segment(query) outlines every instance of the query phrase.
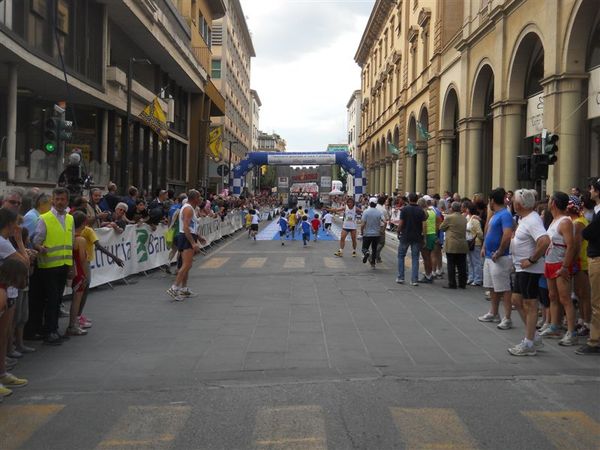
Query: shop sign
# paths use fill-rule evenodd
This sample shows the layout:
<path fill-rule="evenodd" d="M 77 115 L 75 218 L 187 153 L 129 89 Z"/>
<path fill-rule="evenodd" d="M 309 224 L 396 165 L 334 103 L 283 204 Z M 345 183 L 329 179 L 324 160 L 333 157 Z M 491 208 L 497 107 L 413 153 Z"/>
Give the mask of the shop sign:
<path fill-rule="evenodd" d="M 331 186 L 332 178 L 329 176 L 322 176 L 321 179 L 321 188 L 331 188 Z"/>
<path fill-rule="evenodd" d="M 600 66 L 588 72 L 590 76 L 589 81 L 588 110 L 588 119 L 591 119 L 600 117 Z"/>
<path fill-rule="evenodd" d="M 281 188 L 288 188 L 289 184 L 288 181 L 288 177 L 278 177 L 278 187 Z"/>
<path fill-rule="evenodd" d="M 526 133 L 526 137 L 530 137 L 541 133 L 544 127 L 543 125 L 544 111 L 544 98 L 543 93 L 539 93 L 527 99 L 527 110 Z"/>

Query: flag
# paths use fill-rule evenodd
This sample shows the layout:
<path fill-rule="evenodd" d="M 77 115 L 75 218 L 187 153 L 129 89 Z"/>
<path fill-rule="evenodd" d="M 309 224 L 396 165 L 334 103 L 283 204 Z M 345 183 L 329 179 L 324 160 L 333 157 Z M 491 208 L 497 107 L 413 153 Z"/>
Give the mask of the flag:
<path fill-rule="evenodd" d="M 387 144 L 387 148 L 390 153 L 394 155 L 398 155 L 400 152 L 400 151 L 392 142 L 388 141 Z"/>
<path fill-rule="evenodd" d="M 431 137 L 430 133 L 426 130 L 424 128 L 420 122 L 418 120 L 416 123 L 419 134 L 422 139 L 430 139 Z"/>
<path fill-rule="evenodd" d="M 209 136 L 209 148 L 214 158 L 219 159 L 221 154 L 222 148 L 222 127 L 221 126 L 214 128 L 210 131 Z"/>
<path fill-rule="evenodd" d="M 157 97 L 155 97 L 151 103 L 147 105 L 139 115 L 140 120 L 148 125 L 158 136 L 160 140 L 164 142 L 168 139 L 168 128 L 165 114 Z"/>
<path fill-rule="evenodd" d="M 414 142 L 410 139 L 408 139 L 406 154 L 410 157 L 414 156 L 416 154 L 416 150 Z"/>

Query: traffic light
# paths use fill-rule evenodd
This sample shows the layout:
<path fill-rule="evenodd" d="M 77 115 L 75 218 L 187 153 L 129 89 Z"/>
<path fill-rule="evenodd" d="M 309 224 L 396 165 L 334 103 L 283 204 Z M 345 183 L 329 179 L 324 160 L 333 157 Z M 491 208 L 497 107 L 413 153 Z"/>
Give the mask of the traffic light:
<path fill-rule="evenodd" d="M 60 119 L 56 117 L 51 117 L 46 120 L 44 126 L 44 142 L 43 147 L 44 151 L 50 154 L 54 153 L 58 148 L 59 130 L 60 124 Z"/>
<path fill-rule="evenodd" d="M 517 181 L 531 181 L 531 156 L 527 155 L 517 155 Z"/>
<path fill-rule="evenodd" d="M 72 131 L 73 133 L 73 122 L 61 119 L 59 121 L 59 140 L 66 143 L 71 142 L 73 136 Z"/>
<path fill-rule="evenodd" d="M 533 136 L 533 154 L 538 154 L 543 153 L 542 144 L 542 136 L 540 134 Z"/>
<path fill-rule="evenodd" d="M 544 152 L 549 158 L 549 164 L 552 165 L 556 163 L 557 159 L 556 153 L 558 152 L 558 148 L 557 143 L 559 139 L 559 135 L 550 133 L 546 137 L 544 148 Z"/>
<path fill-rule="evenodd" d="M 531 154 L 530 169 L 530 178 L 532 181 L 547 180 L 548 176 L 549 156 L 546 154 Z"/>

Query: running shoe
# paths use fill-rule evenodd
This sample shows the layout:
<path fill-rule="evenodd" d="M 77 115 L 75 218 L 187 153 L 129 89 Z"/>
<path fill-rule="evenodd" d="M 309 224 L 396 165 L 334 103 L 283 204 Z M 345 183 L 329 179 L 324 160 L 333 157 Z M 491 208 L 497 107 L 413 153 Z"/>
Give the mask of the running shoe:
<path fill-rule="evenodd" d="M 335 255 L 333 256 L 343 257 L 343 252 L 340 250 L 339 250 L 333 254 Z"/>
<path fill-rule="evenodd" d="M 598 346 L 591 346 L 587 344 L 586 344 L 576 349 L 575 353 L 579 355 L 600 355 L 600 347 Z"/>
<path fill-rule="evenodd" d="M 181 289 L 178 291 L 180 296 L 187 297 L 196 297 L 198 294 L 192 291 L 188 288 L 187 287 L 182 289 Z"/>
<path fill-rule="evenodd" d="M 92 327 L 92 323 L 83 316 L 80 316 L 79 321 L 79 327 L 83 329 L 88 329 Z"/>
<path fill-rule="evenodd" d="M 352 253 L 352 257 L 356 257 L 357 256 L 356 251 L 353 251 Z"/>
<path fill-rule="evenodd" d="M 68 327 L 66 330 L 66 335 L 71 336 L 83 336 L 88 334 L 88 331 L 85 330 L 80 327 L 75 326 L 73 327 Z"/>
<path fill-rule="evenodd" d="M 418 286 L 418 282 L 413 281 L 413 282 L 410 283 L 410 285 L 414 287 Z"/>
<path fill-rule="evenodd" d="M 498 315 L 494 315 L 489 312 L 477 318 L 481 322 L 492 322 L 499 323 L 500 321 L 500 319 Z"/>
<path fill-rule="evenodd" d="M 397 277 L 396 279 L 396 283 L 400 284 L 404 284 L 405 280 L 403 278 Z"/>
<path fill-rule="evenodd" d="M 7 372 L 3 377 L 0 377 L 0 385 L 3 385 L 12 388 L 19 387 L 23 387 L 27 385 L 28 384 L 28 380 L 18 378 L 11 374 Z"/>
<path fill-rule="evenodd" d="M 7 353 L 7 356 L 11 358 L 14 358 L 19 359 L 23 357 L 23 354 L 17 350 L 15 349 L 14 348 L 11 352 Z"/>
<path fill-rule="evenodd" d="M 543 348 L 544 346 L 543 338 L 540 336 L 536 336 L 538 337 L 534 338 L 534 346 L 536 350 L 539 350 Z"/>
<path fill-rule="evenodd" d="M 561 338 L 562 334 L 560 328 L 553 325 L 551 325 L 545 329 L 538 334 L 543 338 Z"/>
<path fill-rule="evenodd" d="M 370 255 L 370 253 L 369 252 L 365 252 L 363 255 L 362 262 L 365 263 L 366 263 Z"/>
<path fill-rule="evenodd" d="M 12 394 L 12 390 L 9 389 L 0 384 L 0 398 L 6 397 L 11 395 Z"/>
<path fill-rule="evenodd" d="M 429 284 L 433 283 L 433 275 L 430 277 L 424 276 L 419 280 L 417 281 L 420 283 Z"/>
<path fill-rule="evenodd" d="M 521 342 L 513 347 L 508 349 L 508 351 L 511 355 L 518 356 L 535 356 L 536 354 L 536 350 L 534 346 L 530 347 L 526 345 L 524 341 Z"/>
<path fill-rule="evenodd" d="M 576 334 L 577 333 L 571 333 L 567 331 L 563 337 L 562 337 L 558 343 L 558 345 L 563 346 L 574 346 L 578 344 L 578 338 Z"/>
<path fill-rule="evenodd" d="M 167 294 L 173 298 L 178 297 L 179 295 L 179 290 L 173 289 L 173 286 L 166 291 Z"/>
<path fill-rule="evenodd" d="M 512 320 L 506 317 L 502 319 L 502 320 L 497 326 L 497 328 L 503 330 L 507 330 L 512 328 Z"/>

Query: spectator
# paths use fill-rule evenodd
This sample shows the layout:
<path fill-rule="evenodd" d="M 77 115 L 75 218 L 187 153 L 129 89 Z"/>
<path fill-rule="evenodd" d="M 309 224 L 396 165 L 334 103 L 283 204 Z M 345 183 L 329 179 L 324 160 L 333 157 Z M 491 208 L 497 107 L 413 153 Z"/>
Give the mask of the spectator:
<path fill-rule="evenodd" d="M 466 289 L 467 275 L 467 270 L 466 257 L 468 250 L 466 235 L 467 219 L 460 213 L 461 205 L 459 202 L 453 202 L 451 205 L 452 214 L 447 215 L 440 227 L 440 230 L 446 232 L 445 243 L 448 271 L 448 284 L 447 288 L 453 289 L 457 288 L 456 272 L 458 269 L 458 287 L 462 289 Z"/>
<path fill-rule="evenodd" d="M 411 192 L 408 197 L 409 204 L 401 209 L 398 230 L 398 237 L 399 241 L 398 252 L 398 274 L 396 282 L 400 284 L 404 284 L 405 266 L 405 258 L 410 247 L 412 261 L 411 286 L 418 286 L 419 253 L 423 244 L 424 232 L 426 225 L 427 216 L 422 207 L 417 206 L 417 195 Z"/>
<path fill-rule="evenodd" d="M 122 200 L 117 194 L 117 186 L 114 182 L 109 182 L 107 186 L 107 192 L 102 199 L 99 204 L 101 210 L 105 212 L 107 211 L 114 212 L 118 203 Z"/>
<path fill-rule="evenodd" d="M 123 202 L 127 204 L 128 208 L 126 216 L 129 220 L 133 220 L 133 218 L 136 212 L 136 203 L 138 199 L 138 189 L 132 185 L 128 190 L 128 196 L 123 198 Z"/>
<path fill-rule="evenodd" d="M 90 189 L 90 197 L 89 199 L 86 213 L 88 218 L 88 223 L 90 227 L 96 228 L 100 228 L 106 226 L 109 222 L 110 211 L 103 211 L 100 206 L 102 199 L 101 191 L 97 188 Z"/>
<path fill-rule="evenodd" d="M 35 198 L 33 204 L 34 207 L 27 212 L 24 217 L 23 227 L 27 229 L 29 233 L 30 238 L 33 237 L 34 232 L 40 217 L 40 215 L 44 214 L 50 210 L 51 204 L 50 197 L 44 193 L 40 193 Z"/>
<path fill-rule="evenodd" d="M 112 221 L 115 231 L 119 232 L 123 232 L 128 224 L 133 224 L 133 222 L 128 219 L 126 215 L 129 207 L 128 207 L 127 203 L 123 202 L 119 202 L 116 206 L 115 211 L 113 215 L 113 221 Z"/>

